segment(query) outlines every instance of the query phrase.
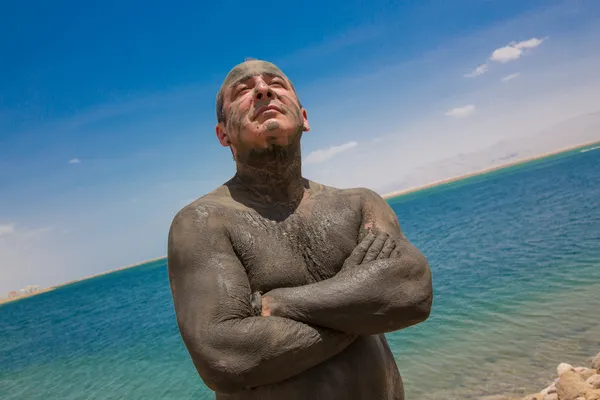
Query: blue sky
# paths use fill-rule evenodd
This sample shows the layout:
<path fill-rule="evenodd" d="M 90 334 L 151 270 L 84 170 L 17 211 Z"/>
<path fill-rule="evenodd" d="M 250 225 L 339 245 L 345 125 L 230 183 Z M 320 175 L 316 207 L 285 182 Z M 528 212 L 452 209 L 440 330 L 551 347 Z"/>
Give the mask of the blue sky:
<path fill-rule="evenodd" d="M 339 187 L 366 186 L 382 192 L 421 166 L 535 132 L 575 116 L 600 110 L 600 3 L 593 1 L 434 0 L 383 2 L 241 2 L 181 3 L 125 1 L 81 2 L 3 1 L 0 11 L 0 294 L 30 284 L 48 285 L 166 254 L 166 236 L 172 216 L 187 202 L 213 189 L 235 173 L 229 150 L 219 146 L 214 133 L 216 92 L 228 70 L 248 56 L 277 63 L 293 81 L 308 112 L 312 130 L 303 137 L 304 172 L 309 178 Z M 441 177 L 428 175 L 420 184 Z"/>

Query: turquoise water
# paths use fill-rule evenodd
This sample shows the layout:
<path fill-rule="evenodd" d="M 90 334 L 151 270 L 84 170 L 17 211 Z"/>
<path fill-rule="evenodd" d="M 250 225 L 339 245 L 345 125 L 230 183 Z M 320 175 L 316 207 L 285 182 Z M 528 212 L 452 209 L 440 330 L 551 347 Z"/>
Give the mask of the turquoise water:
<path fill-rule="evenodd" d="M 389 200 L 407 236 L 426 254 L 433 270 L 435 297 L 432 315 L 427 322 L 387 336 L 404 377 L 408 400 L 474 399 L 482 395 L 500 393 L 524 394 L 542 389 L 560 361 L 582 364 L 600 348 L 600 151 L 590 151 L 542 161 L 433 190 Z M 178 334 L 164 260 L 74 284 L 0 307 L 0 399 L 214 399 L 199 379 Z"/>

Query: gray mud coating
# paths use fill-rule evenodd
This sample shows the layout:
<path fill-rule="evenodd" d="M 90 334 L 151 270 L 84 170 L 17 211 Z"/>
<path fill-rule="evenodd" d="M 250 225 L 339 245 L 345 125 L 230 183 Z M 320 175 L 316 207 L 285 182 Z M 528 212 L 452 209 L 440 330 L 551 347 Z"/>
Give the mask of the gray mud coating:
<path fill-rule="evenodd" d="M 182 209 L 174 218 L 169 234 L 168 249 L 169 276 L 179 330 L 199 375 L 219 400 L 324 399 L 404 399 L 403 382 L 384 334 L 422 322 L 429 316 L 432 299 L 431 275 L 427 261 L 402 233 L 396 215 L 382 198 L 368 189 L 334 189 L 301 177 L 300 131 L 290 134 L 289 145 L 249 150 L 236 159 L 238 173 L 228 182 Z M 271 64 L 253 61 L 232 71 L 225 82 L 245 76 L 257 66 L 255 73 L 263 73 Z"/>
<path fill-rule="evenodd" d="M 240 81 L 244 80 L 255 75 L 266 74 L 275 76 L 279 76 L 289 81 L 287 77 L 278 67 L 271 63 L 259 60 L 252 60 L 240 64 L 234 67 L 227 75 L 220 89 L 221 92 L 227 87 L 235 84 Z"/>

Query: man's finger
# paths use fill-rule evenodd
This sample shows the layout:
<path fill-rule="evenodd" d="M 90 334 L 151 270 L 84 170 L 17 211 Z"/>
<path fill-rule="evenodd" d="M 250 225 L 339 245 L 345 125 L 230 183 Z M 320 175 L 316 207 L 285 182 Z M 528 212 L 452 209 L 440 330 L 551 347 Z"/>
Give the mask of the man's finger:
<path fill-rule="evenodd" d="M 350 255 L 346 261 L 346 263 L 354 265 L 360 264 L 374 240 L 375 240 L 376 236 L 372 233 L 368 233 L 364 239 L 357 245 Z"/>
<path fill-rule="evenodd" d="M 391 238 L 388 238 L 382 250 L 377 257 L 377 259 L 388 259 L 392 253 L 396 246 L 396 241 Z"/>
<path fill-rule="evenodd" d="M 386 242 L 389 237 L 389 235 L 385 233 L 379 233 L 369 248 L 362 262 L 363 263 L 369 262 L 375 260 L 384 247 Z"/>
<path fill-rule="evenodd" d="M 401 246 L 397 245 L 393 251 L 392 252 L 390 256 L 390 258 L 399 258 L 401 255 Z"/>

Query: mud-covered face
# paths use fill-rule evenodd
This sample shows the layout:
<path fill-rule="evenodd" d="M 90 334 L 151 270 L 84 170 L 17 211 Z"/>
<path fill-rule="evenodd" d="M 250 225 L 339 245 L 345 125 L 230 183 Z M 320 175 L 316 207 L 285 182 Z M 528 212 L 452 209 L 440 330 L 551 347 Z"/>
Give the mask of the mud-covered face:
<path fill-rule="evenodd" d="M 286 147 L 293 143 L 297 143 L 302 133 L 309 130 L 306 112 L 301 106 L 291 83 L 279 68 L 270 63 L 253 59 L 237 66 L 228 74 L 221 88 L 224 120 L 217 124 L 217 135 L 222 145 L 231 146 L 236 159 L 254 151 L 266 150 L 275 147 Z"/>

